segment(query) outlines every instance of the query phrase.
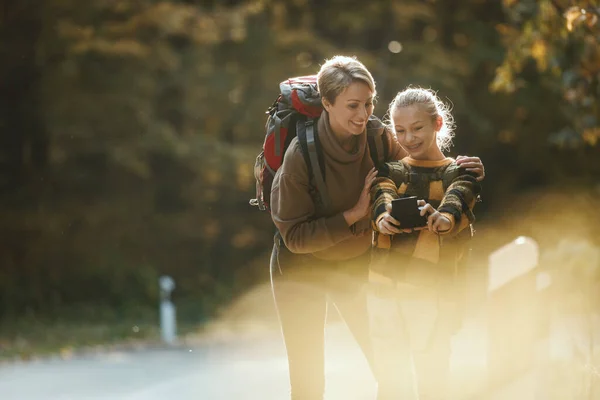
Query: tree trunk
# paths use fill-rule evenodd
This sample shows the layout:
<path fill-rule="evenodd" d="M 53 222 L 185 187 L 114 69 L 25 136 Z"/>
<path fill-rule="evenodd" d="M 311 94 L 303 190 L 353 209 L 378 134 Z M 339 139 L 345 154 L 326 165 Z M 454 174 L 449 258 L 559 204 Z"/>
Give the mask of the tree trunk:
<path fill-rule="evenodd" d="M 0 48 L 1 58 L 3 62 L 0 71 L 0 139 L 0 189 L 13 188 L 21 184 L 24 178 L 25 167 L 30 166 L 35 169 L 44 167 L 48 160 L 48 136 L 43 124 L 39 94 L 41 71 L 36 61 L 37 46 L 41 31 L 40 7 L 32 1 L 22 2 L 1 0 L 1 6 L 3 11 L 0 15 L 0 35 L 5 39 Z"/>

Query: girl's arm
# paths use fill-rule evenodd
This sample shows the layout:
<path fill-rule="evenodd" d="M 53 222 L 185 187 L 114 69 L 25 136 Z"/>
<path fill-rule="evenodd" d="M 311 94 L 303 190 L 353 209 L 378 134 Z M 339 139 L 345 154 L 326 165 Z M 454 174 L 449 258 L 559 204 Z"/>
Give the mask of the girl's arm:
<path fill-rule="evenodd" d="M 391 216 L 390 213 L 392 200 L 399 198 L 397 191 L 397 185 L 394 179 L 395 174 L 401 165 L 398 161 L 394 163 L 386 163 L 383 167 L 379 169 L 379 174 L 371 188 L 371 197 L 373 201 L 371 214 L 372 228 L 377 232 L 389 235 L 405 232 L 405 230 L 399 228 L 400 222 Z"/>
<path fill-rule="evenodd" d="M 450 220 L 450 230 L 438 233 L 442 234 L 450 234 L 454 235 L 470 225 L 475 219 L 473 209 L 481 191 L 481 187 L 478 181 L 478 176 L 473 172 L 464 170 L 464 173 L 453 180 L 451 184 L 447 189 L 440 205 L 437 210 L 440 214 Z"/>

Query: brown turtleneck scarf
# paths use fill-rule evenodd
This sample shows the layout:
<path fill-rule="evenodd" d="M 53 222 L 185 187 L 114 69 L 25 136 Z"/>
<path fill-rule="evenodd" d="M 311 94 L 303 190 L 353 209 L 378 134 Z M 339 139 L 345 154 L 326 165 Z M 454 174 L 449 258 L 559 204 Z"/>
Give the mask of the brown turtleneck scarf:
<path fill-rule="evenodd" d="M 289 250 L 295 253 L 311 253 L 318 258 L 328 260 L 342 260 L 354 258 L 366 252 L 371 244 L 371 232 L 369 215 L 356 223 L 353 230 L 348 226 L 343 216 L 343 212 L 352 208 L 357 202 L 364 184 L 364 180 L 373 163 L 369 154 L 365 132 L 357 137 L 356 151 L 350 152 L 346 151 L 337 140 L 330 128 L 328 113 L 324 111 L 318 122 L 318 133 L 325 160 L 325 176 L 328 195 L 332 205 L 327 216 L 319 217 L 310 193 L 308 169 L 299 144 L 295 137 L 286 152 L 282 167 L 278 170 L 273 183 L 271 195 L 271 216 Z M 400 160 L 405 154 L 392 134 L 388 132 L 387 136 L 390 160 Z"/>

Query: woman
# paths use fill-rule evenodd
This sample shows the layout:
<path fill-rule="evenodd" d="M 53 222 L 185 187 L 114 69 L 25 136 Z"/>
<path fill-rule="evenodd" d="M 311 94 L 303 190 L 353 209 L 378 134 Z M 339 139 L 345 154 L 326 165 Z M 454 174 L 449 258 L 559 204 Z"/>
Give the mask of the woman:
<path fill-rule="evenodd" d="M 324 368 L 324 332 L 327 300 L 334 304 L 355 338 L 372 367 L 372 352 L 369 338 L 366 300 L 362 288 L 367 281 L 371 242 L 370 205 L 370 189 L 377 174 L 367 148 L 366 125 L 373 112 L 376 93 L 375 82 L 366 67 L 355 58 L 336 56 L 323 64 L 318 74 L 317 83 L 324 109 L 317 123 L 319 141 L 324 155 L 326 186 L 330 205 L 327 210 L 321 210 L 315 203 L 306 163 L 297 139 L 291 142 L 286 152 L 283 164 L 275 176 L 271 194 L 271 216 L 278 230 L 271 260 L 271 276 L 273 292 L 288 356 L 292 399 L 322 399 L 325 387 Z M 388 142 L 389 161 L 401 159 L 407 155 L 390 131 L 386 131 L 384 140 Z M 460 161 L 465 168 L 473 169 L 483 178 L 483 166 L 478 158 L 464 158 Z M 380 392 L 385 391 L 386 383 L 376 375 Z"/>

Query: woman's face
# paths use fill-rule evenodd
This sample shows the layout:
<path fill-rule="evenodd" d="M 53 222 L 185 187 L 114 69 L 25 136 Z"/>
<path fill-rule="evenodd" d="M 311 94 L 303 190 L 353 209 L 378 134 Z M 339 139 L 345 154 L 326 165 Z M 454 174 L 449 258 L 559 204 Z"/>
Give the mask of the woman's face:
<path fill-rule="evenodd" d="M 397 107 L 392 114 L 392 120 L 397 137 L 400 144 L 412 158 L 422 160 L 432 160 L 437 159 L 441 153 L 436 140 L 437 133 L 442 125 L 442 118 L 433 119 L 426 111 L 417 105 L 413 105 L 406 107 Z"/>
<path fill-rule="evenodd" d="M 359 135 L 365 131 L 367 121 L 372 114 L 374 109 L 373 100 L 373 93 L 367 84 L 360 82 L 354 82 L 337 96 L 333 104 L 329 103 L 326 99 L 322 99 L 325 108 L 329 114 L 330 126 L 335 133 L 341 136 L 354 136 Z"/>

